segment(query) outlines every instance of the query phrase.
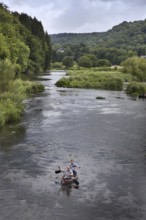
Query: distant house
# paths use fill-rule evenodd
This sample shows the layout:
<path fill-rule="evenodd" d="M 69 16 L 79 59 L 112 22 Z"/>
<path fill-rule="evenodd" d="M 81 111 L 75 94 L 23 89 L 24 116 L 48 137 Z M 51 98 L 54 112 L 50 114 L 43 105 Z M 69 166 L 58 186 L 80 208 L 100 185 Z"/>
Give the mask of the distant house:
<path fill-rule="evenodd" d="M 146 55 L 142 55 L 141 58 L 146 58 Z"/>
<path fill-rule="evenodd" d="M 62 48 L 60 48 L 56 51 L 59 52 L 64 53 L 64 49 Z"/>

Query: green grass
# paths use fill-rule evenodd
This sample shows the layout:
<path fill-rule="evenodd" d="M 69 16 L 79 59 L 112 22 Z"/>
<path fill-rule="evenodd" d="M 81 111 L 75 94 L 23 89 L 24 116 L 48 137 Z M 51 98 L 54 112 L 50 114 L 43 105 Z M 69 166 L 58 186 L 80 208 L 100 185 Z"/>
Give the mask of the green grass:
<path fill-rule="evenodd" d="M 84 68 L 85 69 L 75 70 L 68 70 L 67 72 L 67 76 L 69 77 L 65 77 L 59 80 L 56 84 L 56 86 L 61 87 L 83 88 L 101 89 L 110 90 L 123 90 L 123 83 L 126 82 L 131 82 L 133 79 L 131 75 L 122 73 L 120 70 L 115 70 L 107 68 L 105 71 L 105 69 L 97 68 L 86 69 Z"/>

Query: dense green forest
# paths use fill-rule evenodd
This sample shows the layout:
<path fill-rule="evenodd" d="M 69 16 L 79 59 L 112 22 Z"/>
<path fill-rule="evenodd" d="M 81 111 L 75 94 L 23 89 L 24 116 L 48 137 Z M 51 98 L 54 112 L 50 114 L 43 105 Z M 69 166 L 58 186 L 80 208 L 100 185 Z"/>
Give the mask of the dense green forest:
<path fill-rule="evenodd" d="M 21 14 L 14 12 L 9 11 L 8 7 L 2 3 L 0 3 L 0 127 L 4 126 L 5 124 L 15 122 L 19 120 L 23 114 L 24 108 L 23 102 L 27 97 L 33 93 L 40 92 L 44 91 L 44 86 L 38 83 L 26 80 L 31 75 L 37 75 L 46 71 L 50 69 L 51 55 L 51 46 L 50 37 L 47 32 L 45 32 L 41 23 L 36 18 L 32 18 L 26 14 L 23 13 Z M 21 80 L 25 78 L 25 80 Z"/>
<path fill-rule="evenodd" d="M 32 18 L 26 14 L 23 13 L 21 14 L 14 12 L 9 11 L 8 7 L 2 3 L 0 3 L 0 61 L 8 59 L 15 67 L 16 73 L 17 75 L 22 73 L 27 74 L 37 74 L 47 70 L 50 68 L 51 52 L 51 46 L 50 37 L 47 32 L 45 32 L 41 23 L 36 18 Z"/>
<path fill-rule="evenodd" d="M 53 45 L 52 58 L 52 62 L 59 62 L 63 61 L 65 57 L 71 57 L 73 61 L 78 62 L 82 67 L 87 65 L 82 64 L 82 60 L 86 59 L 85 64 L 88 59 L 87 67 L 95 66 L 112 65 L 118 65 L 129 57 L 136 56 L 142 56 L 146 55 L 146 20 L 143 21 L 127 22 L 125 21 L 119 25 L 115 26 L 110 30 L 106 32 L 102 32 L 100 33 L 96 32 L 92 33 L 84 33 L 80 34 L 72 33 L 68 33 L 56 34 L 50 35 Z"/>

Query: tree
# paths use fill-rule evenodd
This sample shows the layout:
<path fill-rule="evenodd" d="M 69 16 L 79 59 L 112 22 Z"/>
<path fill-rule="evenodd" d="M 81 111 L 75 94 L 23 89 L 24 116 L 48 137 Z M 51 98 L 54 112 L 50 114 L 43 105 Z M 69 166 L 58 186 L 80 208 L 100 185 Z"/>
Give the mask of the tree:
<path fill-rule="evenodd" d="M 129 58 L 128 59 L 121 63 L 121 64 L 123 67 L 123 72 L 128 73 L 129 73 L 135 77 L 140 81 L 146 81 L 146 60 L 145 58 L 135 57 L 137 56 Z"/>
<path fill-rule="evenodd" d="M 65 56 L 63 60 L 63 65 L 67 67 L 68 68 L 73 66 L 73 58 L 69 56 Z"/>
<path fill-rule="evenodd" d="M 96 67 L 97 65 L 97 57 L 95 55 L 91 54 L 87 54 L 86 56 L 88 57 L 92 64 L 92 67 Z"/>
<path fill-rule="evenodd" d="M 100 59 L 97 61 L 97 65 L 98 67 L 103 66 L 111 66 L 111 64 L 109 60 L 104 59 Z"/>
<path fill-rule="evenodd" d="M 4 60 L 0 60 L 0 92 L 4 92 L 7 91 L 9 83 L 9 82 L 15 78 L 15 66 L 8 60 L 10 59 L 6 59 Z"/>
<path fill-rule="evenodd" d="M 82 56 L 79 58 L 78 65 L 82 67 L 92 68 L 90 67 L 92 67 L 92 63 L 90 59 L 89 60 L 88 56 L 84 55 L 85 56 Z"/>
<path fill-rule="evenodd" d="M 24 73 L 28 66 L 28 62 L 30 53 L 30 50 L 28 46 L 23 42 L 18 39 L 16 39 L 14 43 L 13 41 L 9 43 L 10 50 L 9 48 L 11 55 L 11 59 L 12 63 L 20 65 L 19 66 L 19 71 L 20 73 Z"/>
<path fill-rule="evenodd" d="M 0 34 L 0 59 L 3 60 L 7 58 L 10 58 L 10 52 L 7 44 L 6 39 L 3 34 Z"/>

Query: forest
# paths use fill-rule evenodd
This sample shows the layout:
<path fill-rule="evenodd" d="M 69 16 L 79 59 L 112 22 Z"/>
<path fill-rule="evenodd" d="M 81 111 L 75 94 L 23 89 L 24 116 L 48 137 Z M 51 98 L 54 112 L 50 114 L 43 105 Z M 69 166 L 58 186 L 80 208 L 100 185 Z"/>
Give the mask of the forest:
<path fill-rule="evenodd" d="M 71 57 L 73 61 L 77 61 L 80 62 L 80 58 L 86 54 L 86 59 L 90 60 L 87 65 L 89 67 L 93 66 L 97 66 L 120 65 L 120 63 L 130 57 L 135 56 L 141 57 L 146 55 L 146 20 L 142 21 L 127 22 L 125 21 L 120 24 L 113 27 L 112 29 L 105 32 L 82 33 L 76 34 L 78 33 L 66 33 L 56 34 L 50 35 L 53 44 L 52 57 L 52 62 L 58 62 L 63 61 L 66 56 Z"/>
<path fill-rule="evenodd" d="M 8 123 L 14 122 L 19 120 L 23 114 L 24 108 L 23 102 L 30 94 L 43 91 L 44 89 L 43 85 L 34 82 L 28 81 L 28 77 L 37 75 L 47 71 L 50 69 L 51 55 L 51 46 L 50 37 L 47 32 L 45 32 L 41 22 L 36 19 L 29 16 L 27 14 L 9 11 L 8 7 L 2 3 L 0 3 L 0 110 L 0 127 L 1 127 Z"/>
<path fill-rule="evenodd" d="M 35 18 L 36 17 L 32 18 L 26 14 L 22 13 L 20 14 L 17 12 L 10 12 L 7 6 L 2 3 L 0 5 L 0 60 L 3 61 L 7 59 L 15 66 L 16 73 L 17 75 L 21 73 L 26 74 L 37 74 L 44 71 L 48 70 L 50 66 L 51 54 L 51 48 L 50 37 L 47 32 L 45 32 L 43 28 L 42 23 Z"/>

